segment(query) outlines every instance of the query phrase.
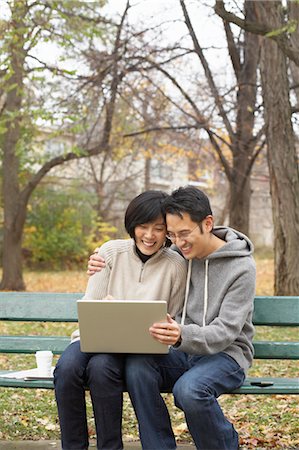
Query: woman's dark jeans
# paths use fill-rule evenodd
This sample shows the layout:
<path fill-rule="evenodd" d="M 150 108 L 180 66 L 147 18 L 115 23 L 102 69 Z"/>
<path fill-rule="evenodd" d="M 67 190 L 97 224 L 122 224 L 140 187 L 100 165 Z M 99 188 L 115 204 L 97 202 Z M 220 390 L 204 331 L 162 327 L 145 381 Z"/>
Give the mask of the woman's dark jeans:
<path fill-rule="evenodd" d="M 118 450 L 123 448 L 121 428 L 122 421 L 123 379 L 125 356 L 117 354 L 85 353 L 80 351 L 80 342 L 78 341 L 69 345 L 61 356 L 54 371 L 54 378 L 55 392 L 61 430 L 62 450 L 75 450 L 88 449 L 88 435 L 86 411 L 85 387 L 89 387 L 93 407 L 97 438 L 97 448 L 104 450 Z"/>

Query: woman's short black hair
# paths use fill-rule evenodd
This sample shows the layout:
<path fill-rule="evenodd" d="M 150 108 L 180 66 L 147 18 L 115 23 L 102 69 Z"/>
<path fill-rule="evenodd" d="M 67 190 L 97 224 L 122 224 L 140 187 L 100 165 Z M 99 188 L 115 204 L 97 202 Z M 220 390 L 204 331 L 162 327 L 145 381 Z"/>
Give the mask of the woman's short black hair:
<path fill-rule="evenodd" d="M 134 231 L 136 226 L 139 225 L 152 222 L 160 216 L 162 216 L 165 223 L 165 215 L 163 212 L 162 204 L 168 196 L 165 192 L 158 190 L 149 190 L 140 194 L 131 201 L 126 209 L 124 221 L 125 227 L 129 235 L 133 238 L 135 238 L 135 233 Z"/>

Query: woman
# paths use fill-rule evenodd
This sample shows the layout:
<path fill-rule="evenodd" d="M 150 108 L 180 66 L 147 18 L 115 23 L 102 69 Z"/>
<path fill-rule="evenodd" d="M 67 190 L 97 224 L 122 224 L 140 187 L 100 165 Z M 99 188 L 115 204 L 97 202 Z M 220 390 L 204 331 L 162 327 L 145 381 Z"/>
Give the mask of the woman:
<path fill-rule="evenodd" d="M 186 263 L 180 255 L 168 248 L 165 219 L 162 213 L 162 203 L 168 195 L 160 191 L 146 191 L 132 200 L 125 213 L 125 227 L 132 240 L 115 240 L 107 242 L 99 250 L 99 254 L 106 260 L 106 267 L 89 278 L 84 299 L 103 299 L 108 296 L 118 299 L 145 300 L 159 299 L 167 301 L 169 315 L 174 316 L 182 307 L 186 277 Z M 93 407 L 97 438 L 97 449 L 118 450 L 123 448 L 121 428 L 122 414 L 122 395 L 124 384 L 123 378 L 125 359 L 125 355 L 120 354 L 87 353 L 81 352 L 79 339 L 75 339 L 64 352 L 58 362 L 54 374 L 55 391 L 61 430 L 62 450 L 88 449 L 88 433 L 86 416 L 85 387 L 89 387 Z"/>

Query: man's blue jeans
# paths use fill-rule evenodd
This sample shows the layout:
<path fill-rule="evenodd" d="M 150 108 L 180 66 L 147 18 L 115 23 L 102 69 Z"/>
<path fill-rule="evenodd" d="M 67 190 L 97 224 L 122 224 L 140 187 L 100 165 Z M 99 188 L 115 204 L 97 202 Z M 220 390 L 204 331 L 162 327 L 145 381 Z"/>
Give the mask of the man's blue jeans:
<path fill-rule="evenodd" d="M 233 426 L 225 417 L 217 401 L 217 397 L 224 393 L 237 388 L 243 383 L 245 376 L 243 370 L 234 359 L 224 353 L 200 356 L 190 355 L 170 348 L 170 353 L 166 355 L 131 355 L 126 358 L 126 383 L 135 411 L 138 420 L 140 437 L 144 450 L 176 449 L 175 437 L 172 430 L 168 410 L 159 391 L 166 389 L 172 389 L 176 406 L 184 411 L 187 425 L 197 449 L 206 450 L 236 450 L 238 446 L 238 435 Z"/>
<path fill-rule="evenodd" d="M 92 401 L 97 437 L 97 448 L 107 450 L 118 450 L 123 448 L 121 433 L 123 386 L 124 364 L 124 356 L 116 354 L 101 354 L 80 352 L 80 342 L 74 342 L 68 346 L 60 358 L 54 372 L 55 393 L 60 423 L 62 446 L 63 450 L 79 450 L 88 448 L 88 435 L 85 396 L 85 386 L 89 387 Z"/>

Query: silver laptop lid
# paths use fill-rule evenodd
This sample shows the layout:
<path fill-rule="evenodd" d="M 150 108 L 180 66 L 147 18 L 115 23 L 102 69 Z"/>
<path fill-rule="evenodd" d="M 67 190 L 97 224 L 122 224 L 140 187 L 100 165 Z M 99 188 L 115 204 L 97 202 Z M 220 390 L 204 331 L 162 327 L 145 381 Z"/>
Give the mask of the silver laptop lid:
<path fill-rule="evenodd" d="M 165 301 L 147 301 L 125 300 L 77 300 L 81 350 L 85 352 L 110 353 L 168 353 L 169 347 L 156 341 L 149 333 L 149 328 L 153 323 L 166 320 L 167 306 Z"/>

